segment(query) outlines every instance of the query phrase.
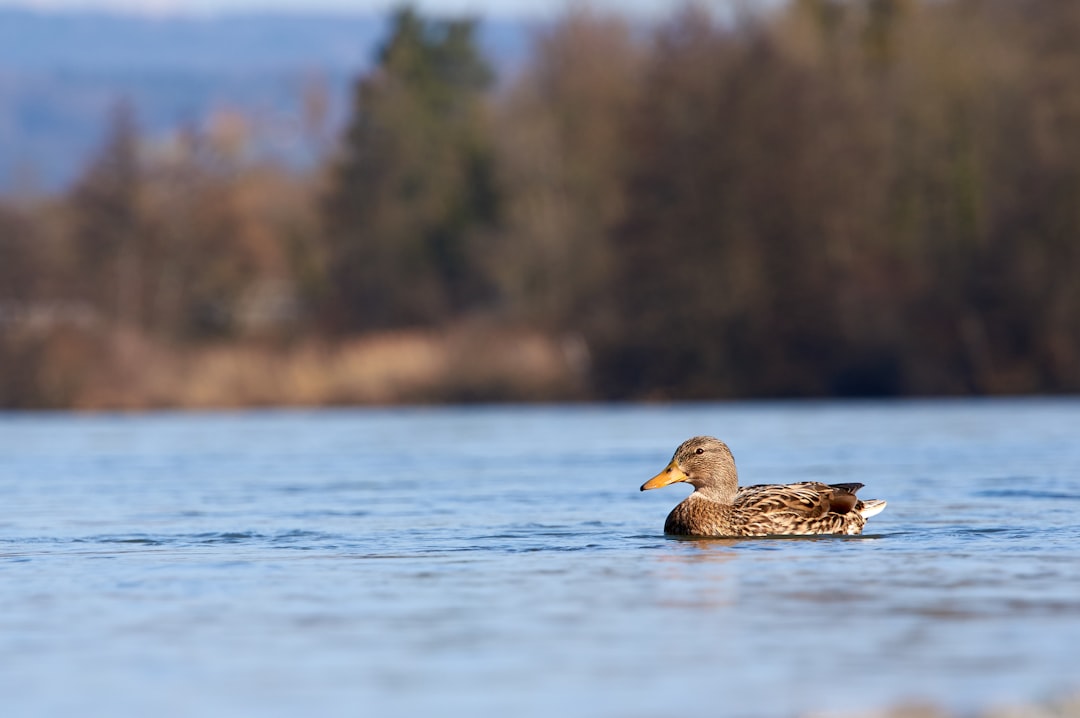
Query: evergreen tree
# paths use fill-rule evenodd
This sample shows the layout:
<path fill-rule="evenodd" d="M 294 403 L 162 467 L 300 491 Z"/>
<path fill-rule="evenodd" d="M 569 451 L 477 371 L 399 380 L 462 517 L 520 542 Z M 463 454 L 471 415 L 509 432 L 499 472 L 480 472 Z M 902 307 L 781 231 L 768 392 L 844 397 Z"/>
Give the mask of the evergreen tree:
<path fill-rule="evenodd" d="M 328 303 L 334 325 L 340 329 L 362 329 L 436 323 L 477 306 L 490 297 L 491 284 L 484 268 L 482 242 L 495 223 L 497 206 L 492 152 L 482 96 L 494 77 L 474 43 L 474 24 L 469 21 L 428 21 L 409 8 L 396 11 L 389 39 L 379 52 L 377 68 L 357 83 L 352 117 L 324 208 L 327 242 Z"/>

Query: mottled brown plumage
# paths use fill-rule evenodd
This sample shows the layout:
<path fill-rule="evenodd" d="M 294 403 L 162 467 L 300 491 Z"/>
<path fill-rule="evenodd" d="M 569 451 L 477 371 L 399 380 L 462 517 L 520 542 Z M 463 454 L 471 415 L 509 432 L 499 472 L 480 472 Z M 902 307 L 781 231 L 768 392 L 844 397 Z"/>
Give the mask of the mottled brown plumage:
<path fill-rule="evenodd" d="M 739 488 L 734 458 L 725 443 L 712 437 L 699 436 L 689 439 L 679 446 L 667 468 L 640 487 L 642 491 L 685 481 L 695 486 L 694 492 L 671 511 L 665 523 L 665 533 L 676 535 L 740 537 L 745 536 L 838 534 L 860 534 L 867 519 L 885 508 L 884 500 L 859 500 L 855 494 L 863 485 L 858 483 L 828 484 L 809 482 L 781 485 L 756 485 Z"/>

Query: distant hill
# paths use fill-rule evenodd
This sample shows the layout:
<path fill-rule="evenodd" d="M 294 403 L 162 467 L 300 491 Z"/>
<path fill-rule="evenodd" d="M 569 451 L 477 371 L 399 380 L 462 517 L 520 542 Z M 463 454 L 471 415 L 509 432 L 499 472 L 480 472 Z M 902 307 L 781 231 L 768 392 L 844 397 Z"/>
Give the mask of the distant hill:
<path fill-rule="evenodd" d="M 297 128 L 306 86 L 321 85 L 330 99 L 329 125 L 339 128 L 347 109 L 348 90 L 356 76 L 368 68 L 386 27 L 385 17 L 357 15 L 240 14 L 206 18 L 184 17 L 156 18 L 92 12 L 46 12 L 0 8 L 0 178 L 0 194 L 17 189 L 47 191 L 61 189 L 73 179 L 101 140 L 105 120 L 112 107 L 122 100 L 133 104 L 142 133 L 161 137 L 185 125 L 201 125 L 217 112 L 233 110 L 254 118 L 254 140 L 259 152 L 299 166 L 311 159 Z M 525 57 L 530 32 L 526 23 L 501 19 L 480 24 L 481 44 L 502 76 L 515 72 Z"/>

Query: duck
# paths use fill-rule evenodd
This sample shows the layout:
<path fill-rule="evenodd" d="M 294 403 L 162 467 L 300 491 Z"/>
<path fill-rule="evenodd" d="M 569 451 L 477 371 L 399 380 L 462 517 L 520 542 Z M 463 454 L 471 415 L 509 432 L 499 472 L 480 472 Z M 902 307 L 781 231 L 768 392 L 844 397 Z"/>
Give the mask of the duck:
<path fill-rule="evenodd" d="M 876 499 L 859 500 L 855 493 L 864 486 L 860 483 L 827 484 L 809 481 L 789 484 L 765 484 L 740 487 L 733 454 L 724 442 L 712 436 L 696 436 L 685 441 L 677 448 L 669 464 L 659 473 L 641 486 L 641 492 L 681 482 L 692 484 L 694 491 L 671 511 L 665 522 L 664 531 L 668 535 L 707 537 L 747 537 L 813 535 L 856 535 L 861 533 L 868 519 L 884 510 L 887 501 Z"/>

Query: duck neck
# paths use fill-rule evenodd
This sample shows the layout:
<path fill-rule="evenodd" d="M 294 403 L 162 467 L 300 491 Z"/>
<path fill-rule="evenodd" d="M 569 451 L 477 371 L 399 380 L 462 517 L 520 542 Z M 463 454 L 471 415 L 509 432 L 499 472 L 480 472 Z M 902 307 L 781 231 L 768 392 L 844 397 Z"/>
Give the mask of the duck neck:
<path fill-rule="evenodd" d="M 729 480 L 725 477 L 725 480 L 713 483 L 705 484 L 695 487 L 695 491 L 692 495 L 702 499 L 726 505 L 733 505 L 738 489 L 737 478 L 733 478 Z"/>

